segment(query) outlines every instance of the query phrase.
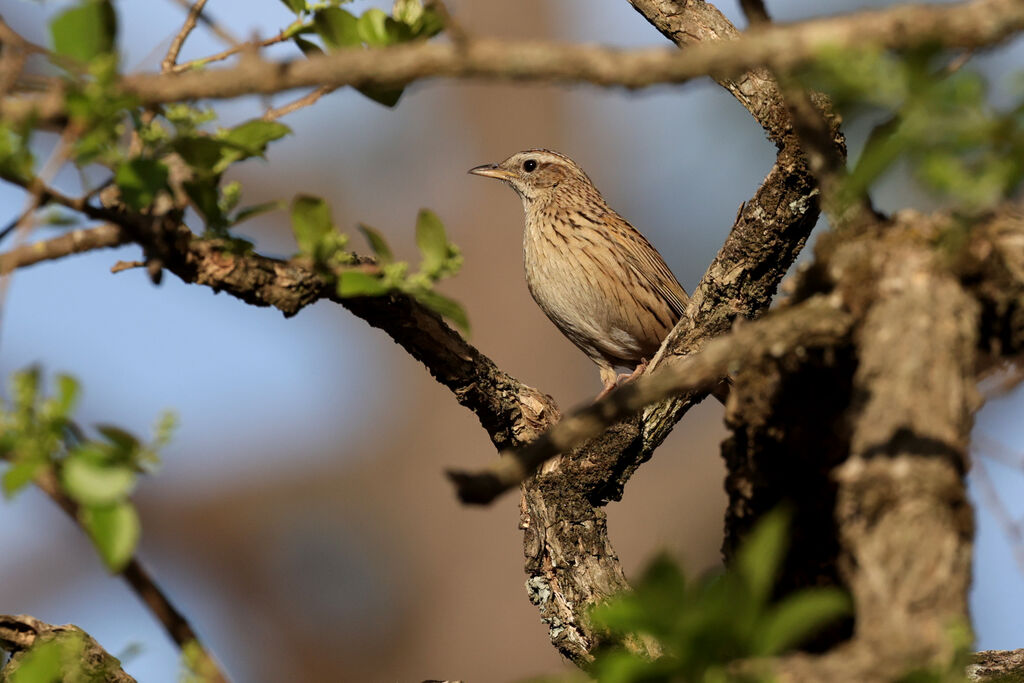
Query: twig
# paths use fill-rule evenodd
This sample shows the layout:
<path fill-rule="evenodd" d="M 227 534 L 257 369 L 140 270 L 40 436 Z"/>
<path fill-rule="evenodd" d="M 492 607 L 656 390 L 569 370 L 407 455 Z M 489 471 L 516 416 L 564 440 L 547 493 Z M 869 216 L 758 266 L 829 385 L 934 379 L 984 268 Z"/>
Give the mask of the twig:
<path fill-rule="evenodd" d="M 208 28 L 223 41 L 229 45 L 235 46 L 241 42 L 219 23 L 215 21 L 209 16 L 205 14 L 198 13 L 197 18 Z M 188 0 L 173 0 L 180 6 L 189 10 L 190 13 L 194 11 L 194 7 L 189 4 Z M 205 2 L 201 1 L 195 4 L 205 4 Z"/>
<path fill-rule="evenodd" d="M 131 242 L 131 238 L 119 225 L 105 224 L 97 227 L 85 229 L 77 229 L 52 239 L 21 246 L 0 254 L 0 274 L 7 274 L 16 269 L 36 264 L 44 261 L 58 259 L 69 255 L 98 249 L 115 247 Z"/>
<path fill-rule="evenodd" d="M 127 261 L 119 260 L 110 269 L 111 274 L 116 274 L 125 271 L 146 266 L 147 265 L 145 261 Z"/>
<path fill-rule="evenodd" d="M 297 20 L 274 36 L 261 40 L 233 44 L 230 48 L 206 57 L 199 58 L 173 66 L 171 73 L 179 73 L 188 71 L 227 59 L 241 52 L 270 46 L 291 39 L 295 34 L 295 29 L 302 24 L 301 20 Z"/>
<path fill-rule="evenodd" d="M 47 185 L 67 160 L 70 153 L 72 140 L 77 137 L 79 130 L 75 124 L 64 130 L 58 143 L 38 174 L 28 188 L 31 195 L 15 226 L 15 250 L 28 240 L 34 226 L 33 214 L 46 199 L 54 196 Z M 5 271 L 0 276 L 0 320 L 4 311 L 12 271 Z"/>
<path fill-rule="evenodd" d="M 1024 575 L 1024 534 L 1019 523 L 1015 521 L 1003 503 L 982 459 L 977 457 L 973 463 L 972 473 L 980 488 L 985 503 L 1002 528 L 1005 535 L 1009 541 L 1014 558 L 1020 572 Z"/>
<path fill-rule="evenodd" d="M 323 97 L 337 89 L 332 86 L 322 86 L 289 103 L 277 108 L 268 109 L 263 116 L 263 120 L 269 121 L 278 119 L 297 110 L 313 104 Z"/>
<path fill-rule="evenodd" d="M 543 462 L 598 435 L 611 425 L 636 413 L 646 406 L 682 392 L 691 391 L 709 391 L 738 364 L 758 361 L 769 356 L 782 356 L 798 348 L 804 349 L 834 344 L 849 332 L 850 317 L 823 298 L 816 298 L 795 307 L 740 326 L 734 332 L 709 341 L 702 351 L 685 357 L 673 357 L 663 362 L 657 370 L 619 388 L 603 399 L 563 419 L 542 435 L 518 451 L 504 453 L 497 462 L 477 473 L 450 471 L 449 476 L 456 485 L 459 497 L 464 503 L 488 504 L 502 493 L 516 486 L 538 469 Z"/>
<path fill-rule="evenodd" d="M 185 41 L 196 25 L 205 5 L 208 0 L 198 0 L 189 9 L 186 19 L 181 29 L 175 36 L 161 64 L 161 68 L 163 72 L 167 72 L 173 69 Z M 183 3 L 179 0 L 179 5 Z M 186 7 L 188 3 L 184 3 Z"/>
<path fill-rule="evenodd" d="M 122 571 L 121 575 L 163 627 L 165 631 L 180 648 L 199 648 L 202 660 L 200 665 L 212 675 L 207 680 L 214 682 L 224 682 L 228 680 L 206 648 L 202 644 L 186 617 L 172 604 L 167 596 L 135 556 L 133 557 Z M 78 504 L 63 492 L 53 471 L 48 469 L 35 480 L 36 485 L 70 517 L 81 527 Z"/>
<path fill-rule="evenodd" d="M 740 0 L 741 7 L 748 21 L 750 27 L 768 24 L 772 21 L 762 0 Z"/>

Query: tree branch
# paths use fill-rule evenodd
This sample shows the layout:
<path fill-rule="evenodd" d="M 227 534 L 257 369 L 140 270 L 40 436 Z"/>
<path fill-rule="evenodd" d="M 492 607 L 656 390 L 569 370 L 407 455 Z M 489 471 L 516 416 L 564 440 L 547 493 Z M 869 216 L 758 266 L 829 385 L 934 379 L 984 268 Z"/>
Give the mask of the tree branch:
<path fill-rule="evenodd" d="M 759 363 L 763 357 L 781 357 L 800 349 L 801 353 L 813 348 L 836 345 L 849 332 L 851 318 L 824 298 L 817 298 L 737 328 L 731 333 L 710 340 L 701 351 L 682 357 L 674 357 L 662 363 L 658 369 L 620 388 L 605 398 L 564 418 L 542 435 L 517 451 L 503 453 L 499 460 L 484 470 L 476 473 L 453 471 L 449 473 L 463 502 L 485 505 L 530 476 L 547 460 L 601 434 L 606 428 L 636 413 L 646 406 L 682 392 L 708 391 L 730 372 L 747 363 Z"/>
<path fill-rule="evenodd" d="M 97 227 L 74 230 L 58 237 L 17 247 L 0 255 L 0 275 L 9 273 L 16 269 L 32 265 L 44 261 L 62 258 L 69 255 L 102 248 L 112 248 L 131 242 L 131 238 L 120 226 L 108 223 Z"/>
<path fill-rule="evenodd" d="M 249 94 L 271 94 L 295 88 L 329 86 L 403 85 L 417 80 L 436 77 L 487 79 L 493 81 L 587 82 L 602 86 L 645 87 L 659 83 L 682 83 L 707 74 L 728 78 L 761 66 L 784 72 L 814 58 L 823 49 L 875 47 L 900 50 L 935 43 L 949 47 L 972 48 L 996 43 L 1024 28 L 1024 7 L 1016 0 L 973 0 L 954 5 L 908 5 L 767 28 L 734 41 L 707 41 L 683 51 L 657 49 L 619 50 L 609 48 L 529 42 L 473 40 L 464 44 L 418 43 L 380 49 L 339 51 L 333 54 L 283 63 L 248 60 L 230 68 L 167 74 L 142 74 L 122 77 L 119 90 L 138 97 L 143 106 L 200 98 L 229 98 Z M 65 112 L 59 84 L 51 92 L 37 97 L 7 98 L 0 106 L 0 117 L 13 121 L 32 114 L 45 121 L 63 118 Z M 634 0 L 634 5 L 675 4 L 669 0 Z"/>
<path fill-rule="evenodd" d="M 25 653 L 38 644 L 78 637 L 82 639 L 83 653 L 76 663 L 81 668 L 78 676 L 63 677 L 58 680 L 85 680 L 106 683 L 135 683 L 135 679 L 124 672 L 118 659 L 111 655 L 90 635 L 78 627 L 70 624 L 58 626 L 49 624 L 28 615 L 0 615 L 0 648 L 10 653 L 11 658 L 0 670 L 0 680 L 15 680 L 17 671 Z"/>

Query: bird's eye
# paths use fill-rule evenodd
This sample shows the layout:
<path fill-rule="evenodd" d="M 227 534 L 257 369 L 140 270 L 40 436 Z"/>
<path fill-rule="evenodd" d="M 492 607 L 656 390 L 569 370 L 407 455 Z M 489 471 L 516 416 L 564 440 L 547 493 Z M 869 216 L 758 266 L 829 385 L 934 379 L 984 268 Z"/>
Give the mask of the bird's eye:
<path fill-rule="evenodd" d="M 523 162 L 523 170 L 528 173 L 534 171 L 537 166 L 537 161 L 533 159 L 529 159 Z"/>

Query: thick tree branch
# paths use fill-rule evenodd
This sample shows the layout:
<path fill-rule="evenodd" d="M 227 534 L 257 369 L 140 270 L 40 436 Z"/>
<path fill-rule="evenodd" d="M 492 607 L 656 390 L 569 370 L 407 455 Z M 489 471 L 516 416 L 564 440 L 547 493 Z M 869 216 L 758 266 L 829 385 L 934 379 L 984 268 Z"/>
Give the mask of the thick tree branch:
<path fill-rule="evenodd" d="M 490 503 L 500 494 L 519 484 L 538 469 L 543 462 L 601 434 L 606 428 L 636 413 L 646 406 L 681 392 L 708 391 L 724 376 L 747 363 L 759 363 L 763 357 L 779 357 L 796 352 L 805 353 L 810 349 L 838 344 L 849 331 L 851 319 L 823 296 L 737 328 L 732 332 L 709 341 L 702 350 L 684 357 L 674 357 L 662 363 L 657 370 L 622 387 L 600 401 L 564 418 L 541 436 L 518 451 L 504 453 L 497 462 L 478 473 L 450 472 L 463 502 L 482 504 Z"/>
<path fill-rule="evenodd" d="M 135 679 L 124 672 L 118 659 L 111 655 L 94 639 L 79 627 L 72 625 L 52 625 L 27 615 L 0 615 L 0 648 L 8 652 L 12 657 L 0 670 L 0 681 L 13 680 L 25 654 L 35 645 L 81 637 L 82 655 L 76 662 L 80 668 L 76 675 L 70 675 L 60 680 L 75 681 L 85 680 L 106 683 L 135 683 Z"/>
<path fill-rule="evenodd" d="M 395 85 L 436 77 L 555 82 L 588 82 L 603 86 L 644 87 L 659 83 L 680 83 L 709 74 L 728 79 L 760 66 L 785 72 L 815 57 L 822 49 L 878 47 L 906 50 L 926 43 L 965 48 L 991 45 L 1024 28 L 1024 7 L 1016 0 L 972 0 L 954 5 L 906 5 L 767 28 L 734 41 L 708 40 L 683 51 L 657 49 L 625 50 L 587 46 L 473 40 L 463 44 L 419 43 L 374 50 L 346 50 L 323 56 L 282 63 L 246 60 L 230 68 L 167 74 L 128 75 L 121 80 L 120 91 L 137 96 L 143 106 L 200 98 L 229 98 L 249 94 L 270 94 L 301 87 Z M 0 106 L 0 117 L 12 121 L 32 114 L 45 121 L 60 119 L 66 113 L 57 84 L 52 92 L 33 98 L 7 98 Z M 636 7 L 676 3 L 633 0 Z M 734 83 L 742 98 L 743 80 Z M 716 38 L 731 37 L 717 33 Z"/>

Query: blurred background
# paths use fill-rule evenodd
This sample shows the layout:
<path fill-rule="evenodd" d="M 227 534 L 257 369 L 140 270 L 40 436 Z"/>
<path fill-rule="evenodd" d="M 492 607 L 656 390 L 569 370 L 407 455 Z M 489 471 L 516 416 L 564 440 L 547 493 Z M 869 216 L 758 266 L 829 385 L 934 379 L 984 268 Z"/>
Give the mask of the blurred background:
<path fill-rule="evenodd" d="M 135 496 L 144 523 L 140 555 L 237 681 L 419 681 L 428 677 L 502 682 L 565 670 L 524 590 L 517 496 L 507 496 L 490 509 L 462 508 L 441 473 L 445 467 L 478 467 L 496 454 L 476 419 L 390 339 L 333 304 L 321 302 L 292 319 L 168 277 L 155 288 L 141 269 L 110 275 L 113 262 L 138 258 L 139 248 L 126 247 L 46 263 L 15 273 L 5 302 L 0 340 L 0 375 L 39 362 L 48 373 L 71 372 L 84 382 L 81 423 L 112 422 L 146 435 L 162 409 L 175 409 L 182 423 L 158 473 L 146 479 Z M 283 119 L 296 133 L 270 146 L 268 162 L 253 159 L 233 174 L 243 185 L 243 205 L 310 192 L 329 199 L 336 223 L 351 232 L 358 220 L 382 230 L 401 257 L 416 260 L 412 226 L 420 206 L 436 210 L 467 260 L 461 274 L 441 288 L 466 306 L 473 326 L 471 341 L 510 373 L 572 408 L 598 392 L 597 369 L 547 322 L 528 295 L 521 270 L 521 203 L 506 186 L 466 175 L 467 169 L 533 146 L 557 149 L 578 160 L 614 207 L 649 237 L 690 291 L 725 237 L 740 203 L 751 195 L 773 162 L 775 150 L 746 111 L 710 81 L 631 94 L 618 91 L 433 81 L 411 86 L 393 111 L 346 89 Z M 142 682 L 175 681 L 180 673 L 178 652 L 122 580 L 106 574 L 87 539 L 48 501 L 32 489 L 0 507 L 0 611 L 82 626 L 114 654 L 127 653 L 125 669 Z M 628 574 L 635 575 L 654 551 L 668 548 L 693 575 L 717 565 L 724 507 L 721 408 L 712 401 L 691 412 L 608 512 L 611 534 Z M 623 0 L 520 0 L 516 3 L 451 1 L 449 5 L 468 31 L 486 37 L 598 42 L 623 46 L 668 44 Z M 993 514 L 992 490 L 977 485 L 971 486 L 979 507 L 973 607 L 978 649 L 1024 647 L 1024 579 L 1013 554 L 1020 549 Z M 1024 477 L 1015 462 L 1024 450 L 1024 394 L 1019 390 L 986 406 L 976 422 L 978 436 L 1007 463 L 986 462 L 992 485 L 1013 519 L 1024 515 Z M 126 71 L 156 70 L 185 13 L 172 0 L 123 1 L 118 4 Z M 279 0 L 212 0 L 206 12 L 243 39 L 276 34 L 293 17 Z M 47 20 L 68 3 L 0 0 L 4 20 L 32 41 L 47 43 Z M 286 256 L 295 250 L 286 215 L 277 212 L 240 227 L 262 253 Z M 971 60 L 992 79 L 997 101 L 1024 60 L 1023 41 Z M 888 3 L 776 0 L 767 3 L 779 21 Z M 930 204 L 897 170 L 874 195 L 883 210 Z M 227 126 L 260 115 L 269 102 L 255 97 L 215 106 Z M 212 54 L 224 46 L 201 24 L 186 43 L 181 60 Z M 5 184 L 0 190 L 4 216 L 16 216 L 26 197 Z M 717 3 L 731 20 L 743 25 L 737 1 Z M 78 191 L 77 175 L 68 171 L 56 180 L 65 191 Z M 271 48 L 267 57 L 299 57 L 292 44 Z M 868 128 L 855 125 L 848 133 L 854 154 Z M 39 139 L 41 157 L 55 140 Z M 375 3 L 355 2 L 356 14 Z"/>

